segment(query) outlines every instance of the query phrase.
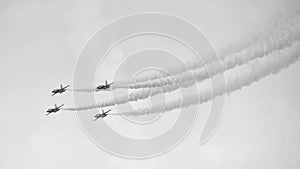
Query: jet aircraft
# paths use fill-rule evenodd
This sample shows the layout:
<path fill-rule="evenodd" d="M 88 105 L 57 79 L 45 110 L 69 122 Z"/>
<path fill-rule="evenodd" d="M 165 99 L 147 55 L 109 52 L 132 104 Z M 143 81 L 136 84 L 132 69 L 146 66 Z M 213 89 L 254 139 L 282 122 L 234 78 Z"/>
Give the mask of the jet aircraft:
<path fill-rule="evenodd" d="M 102 108 L 102 113 L 97 114 L 93 117 L 95 117 L 94 121 L 95 121 L 100 118 L 102 118 L 102 119 L 108 115 L 108 111 L 109 112 L 112 110 L 110 109 L 107 111 L 105 112 Z"/>
<path fill-rule="evenodd" d="M 47 110 L 47 114 L 45 115 L 48 115 L 52 113 L 55 113 L 60 110 L 60 108 L 65 104 L 63 104 L 58 107 L 57 106 L 55 103 L 54 108 L 50 108 Z"/>
<path fill-rule="evenodd" d="M 114 82 L 108 84 L 108 83 L 106 80 L 104 85 L 100 85 L 96 87 L 96 91 L 109 89 Z"/>
<path fill-rule="evenodd" d="M 52 96 L 53 96 L 58 93 L 60 93 L 60 94 L 66 91 L 67 87 L 71 86 L 69 85 L 68 85 L 64 87 L 61 85 L 60 84 L 60 88 L 56 89 L 53 89 L 52 92 Z"/>

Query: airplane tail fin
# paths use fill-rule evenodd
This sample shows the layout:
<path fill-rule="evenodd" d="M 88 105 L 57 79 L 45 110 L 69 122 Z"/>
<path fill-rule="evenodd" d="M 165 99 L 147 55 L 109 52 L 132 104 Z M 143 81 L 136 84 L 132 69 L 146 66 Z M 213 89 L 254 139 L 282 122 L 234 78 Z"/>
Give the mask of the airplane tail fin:
<path fill-rule="evenodd" d="M 55 108 L 57 108 L 57 106 L 58 105 L 54 104 Z"/>
<path fill-rule="evenodd" d="M 60 86 L 61 89 L 63 89 L 62 83 Z"/>
<path fill-rule="evenodd" d="M 106 79 L 105 84 L 106 86 L 108 84 Z"/>

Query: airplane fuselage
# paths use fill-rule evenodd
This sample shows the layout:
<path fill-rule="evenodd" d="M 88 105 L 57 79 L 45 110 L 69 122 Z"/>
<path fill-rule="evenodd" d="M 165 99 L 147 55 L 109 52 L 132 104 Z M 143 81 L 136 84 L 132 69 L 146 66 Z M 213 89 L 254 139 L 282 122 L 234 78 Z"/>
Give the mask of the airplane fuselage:
<path fill-rule="evenodd" d="M 104 85 L 98 85 L 100 86 L 96 87 L 96 91 L 101 90 L 105 90 L 111 88 L 111 86 L 114 82 L 108 84 L 106 80 Z"/>
<path fill-rule="evenodd" d="M 101 113 L 103 114 L 98 114 L 94 117 L 97 118 L 94 120 L 96 120 L 100 118 L 102 118 L 102 119 L 108 115 L 107 113 Z"/>
<path fill-rule="evenodd" d="M 55 113 L 61 109 L 55 108 L 53 109 L 49 109 L 47 110 L 47 114 L 45 115 L 48 115 L 52 113 Z"/>
<path fill-rule="evenodd" d="M 52 91 L 53 94 L 60 93 L 60 94 L 66 91 L 65 89 L 56 89 Z"/>
<path fill-rule="evenodd" d="M 108 85 L 101 85 L 96 88 L 98 90 L 102 90 L 109 89 L 111 87 Z"/>
<path fill-rule="evenodd" d="M 59 108 L 50 108 L 52 109 L 48 109 L 47 112 L 50 113 L 54 113 L 60 110 Z"/>
<path fill-rule="evenodd" d="M 60 93 L 60 94 L 66 91 L 66 89 L 71 85 L 68 85 L 64 87 L 61 85 L 60 88 L 52 90 L 52 96 L 53 96 L 58 93 Z"/>

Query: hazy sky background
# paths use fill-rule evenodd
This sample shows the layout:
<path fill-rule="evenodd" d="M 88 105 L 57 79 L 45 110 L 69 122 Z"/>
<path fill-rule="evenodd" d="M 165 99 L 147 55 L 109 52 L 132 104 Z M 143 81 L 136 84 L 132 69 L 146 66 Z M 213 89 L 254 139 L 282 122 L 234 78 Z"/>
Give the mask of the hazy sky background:
<path fill-rule="evenodd" d="M 205 33 L 215 46 L 219 49 L 246 36 L 258 28 L 265 28 L 266 22 L 275 16 L 279 18 L 293 14 L 293 10 L 297 8 L 297 1 L 251 0 L 229 0 L 225 1 L 191 0 L 182 1 L 176 0 L 140 0 L 66 1 L 55 0 L 51 1 L 18 1 L 0 0 L 0 59 L 1 94 L 0 98 L 1 106 L 0 129 L 1 136 L 0 143 L 0 168 L 6 169 L 29 168 L 33 169 L 44 168 L 78 168 L 141 169 L 206 168 L 210 169 L 271 168 L 282 168 L 297 169 L 300 165 L 300 127 L 299 118 L 300 82 L 299 78 L 300 66 L 299 62 L 275 76 L 270 76 L 251 86 L 234 93 L 227 98 L 225 113 L 222 122 L 214 136 L 204 145 L 198 147 L 199 131 L 195 128 L 185 141 L 169 153 L 157 158 L 141 161 L 127 160 L 109 155 L 98 148 L 88 139 L 81 129 L 73 112 L 61 111 L 58 115 L 44 116 L 46 109 L 56 103 L 73 104 L 71 93 L 66 93 L 61 97 L 50 97 L 50 91 L 60 84 L 71 84 L 76 61 L 81 49 L 90 36 L 105 24 L 122 16 L 138 12 L 152 11 L 169 13 L 183 17 L 199 27 Z"/>

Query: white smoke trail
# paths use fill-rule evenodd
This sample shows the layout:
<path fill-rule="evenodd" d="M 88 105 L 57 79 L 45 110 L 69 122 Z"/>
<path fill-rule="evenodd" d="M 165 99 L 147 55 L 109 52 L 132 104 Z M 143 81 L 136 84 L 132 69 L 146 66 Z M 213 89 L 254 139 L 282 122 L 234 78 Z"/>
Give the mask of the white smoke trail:
<path fill-rule="evenodd" d="M 85 110 L 89 109 L 106 107 L 111 106 L 118 104 L 124 104 L 130 101 L 136 101 L 160 94 L 174 91 L 181 87 L 188 87 L 195 84 L 195 80 L 201 81 L 206 79 L 210 77 L 204 68 L 203 69 L 195 70 L 193 74 L 184 73 L 184 76 L 175 79 L 178 84 L 171 83 L 173 84 L 154 88 L 143 88 L 139 90 L 133 92 L 128 95 L 125 95 L 113 98 L 113 99 L 98 103 L 96 105 L 92 105 L 74 108 L 66 108 L 66 110 Z M 229 59 L 225 59 L 224 64 L 224 70 L 230 69 L 245 62 L 248 62 L 249 58 L 252 60 L 258 56 L 287 47 L 291 45 L 291 43 L 300 38 L 300 34 L 299 17 L 297 22 L 293 22 L 287 26 L 290 33 L 286 33 L 287 30 L 281 28 L 279 32 L 272 32 L 272 36 L 270 38 L 259 43 L 263 47 L 255 48 L 248 49 L 248 51 L 236 54 L 233 60 Z M 211 76 L 224 72 L 217 64 L 209 64 L 206 68 L 210 70 Z M 175 81 L 169 79 L 168 81 Z"/>
<path fill-rule="evenodd" d="M 287 25 L 285 25 L 274 31 L 268 34 L 267 38 L 263 38 L 249 49 L 240 53 L 233 55 L 229 57 L 234 59 L 228 59 L 226 57 L 223 63 L 225 70 L 232 68 L 254 59 L 258 56 L 261 57 L 267 53 L 273 52 L 276 50 L 284 48 L 290 45 L 294 41 L 299 39 L 300 35 L 299 17 L 295 17 L 297 18 L 291 22 Z M 175 81 L 170 79 L 162 80 L 165 82 L 172 82 L 171 85 L 153 88 L 145 88 L 136 91 L 127 95 L 121 96 L 107 101 L 101 102 L 95 105 L 73 108 L 66 108 L 66 110 L 82 110 L 112 106 L 116 104 L 122 104 L 126 103 L 130 101 L 135 101 L 159 94 L 173 91 L 181 87 L 189 87 L 195 83 L 194 76 L 195 76 L 197 81 L 201 81 L 210 78 L 204 68 L 194 71 L 194 74 L 189 74 L 185 73 L 175 80 L 179 83 L 179 85 L 172 83 Z M 212 75 L 218 74 L 223 72 L 223 69 L 220 68 L 219 65 L 213 63 L 206 66 L 206 67 Z M 82 90 L 77 88 L 77 91 L 88 91 L 92 92 L 95 89 L 86 89 Z"/>
<path fill-rule="evenodd" d="M 73 111 L 78 110 L 84 110 L 96 108 L 101 108 L 111 106 L 113 106 L 117 104 L 124 104 L 130 101 L 135 101 L 159 94 L 173 91 L 179 88 L 180 87 L 186 87 L 190 86 L 195 83 L 191 81 L 187 81 L 185 82 L 180 84 L 180 86 L 175 84 L 173 85 L 162 86 L 162 87 L 151 89 L 153 88 L 147 88 L 138 90 L 128 95 L 122 95 L 124 96 L 114 98 L 114 99 L 98 103 L 99 104 L 73 108 L 65 108 L 65 110 L 69 110 Z M 277 51 L 274 52 L 267 56 L 270 61 L 268 62 L 272 62 L 272 56 L 277 57 L 278 53 L 282 53 L 282 51 L 287 51 L 287 50 L 292 48 L 293 49 L 296 44 L 297 47 L 300 42 L 299 41 L 294 43 L 292 47 L 290 47 Z M 251 66 L 254 63 L 260 64 L 261 63 L 255 60 L 251 62 Z M 261 58 L 257 60 L 264 60 L 264 58 Z M 177 107 L 181 104 L 176 103 Z M 186 98 L 185 99 L 189 100 L 192 98 Z M 207 93 L 203 95 L 207 97 Z M 276 58 L 273 59 L 277 62 Z M 238 80 L 237 78 L 234 80 Z"/>
<path fill-rule="evenodd" d="M 300 39 L 300 15 L 284 25 L 280 26 L 260 37 L 257 42 L 253 43 L 250 47 L 238 53 L 235 53 L 224 58 L 221 63 L 225 70 L 231 69 L 235 67 L 246 63 L 256 58 L 262 57 L 276 50 L 282 49 L 290 45 L 294 42 Z M 192 80 L 193 82 L 195 77 L 197 81 L 201 81 L 210 77 L 205 69 L 212 70 L 208 72 L 210 72 L 212 76 L 219 73 L 222 73 L 223 71 L 217 62 L 212 62 L 204 67 L 198 63 L 196 63 L 190 67 L 193 74 L 190 73 L 189 70 L 182 71 L 182 70 L 179 71 L 172 77 L 166 74 L 162 75 L 164 77 L 158 79 L 150 80 L 143 82 L 127 84 L 115 84 L 111 89 L 126 88 L 131 88 L 135 89 L 139 88 L 143 88 L 160 87 L 166 85 L 173 85 L 178 82 L 181 83 Z M 173 80 L 176 79 L 176 81 Z"/>
<path fill-rule="evenodd" d="M 121 113 L 109 114 L 112 115 L 116 115 L 137 116 L 155 113 L 158 113 L 164 111 L 170 111 L 175 109 L 188 107 L 192 105 L 204 103 L 224 94 L 229 93 L 241 89 L 245 86 L 248 86 L 271 74 L 276 74 L 282 69 L 287 67 L 299 60 L 300 54 L 300 42 L 295 42 L 291 47 L 280 50 L 273 53 L 263 58 L 257 59 L 253 61 L 247 65 L 251 68 L 242 73 L 227 77 L 226 90 L 222 90 L 223 86 L 217 87 L 213 90 L 205 90 L 198 93 L 198 95 L 194 95 L 180 99 L 175 100 L 165 104 L 160 104 L 154 105 L 150 108 L 146 108 L 135 111 L 130 111 Z"/>
<path fill-rule="evenodd" d="M 178 87 L 175 83 L 182 84 L 187 87 L 194 84 L 195 80 L 200 82 L 210 77 L 206 70 L 209 70 L 210 76 L 221 73 L 225 70 L 231 69 L 246 63 L 256 58 L 264 56 L 275 50 L 279 50 L 283 48 L 288 46 L 294 42 L 300 39 L 300 16 L 298 15 L 284 24 L 276 27 L 266 33 L 260 35 L 256 42 L 248 42 L 253 44 L 247 46 L 249 47 L 237 52 L 232 54 L 226 57 L 226 56 L 220 57 L 222 58 L 221 63 L 224 68 L 224 70 L 220 68 L 219 63 L 213 61 L 209 64 L 204 67 L 201 63 L 197 62 L 192 62 L 188 65 L 190 69 L 178 68 L 171 70 L 173 77 L 168 74 L 154 74 L 151 76 L 146 76 L 144 80 L 148 78 L 148 81 L 141 82 L 128 84 L 126 83 L 115 83 L 111 88 L 111 90 L 115 89 L 124 88 L 130 88 L 134 89 L 143 88 L 149 88 L 160 87 L 166 85 L 173 85 L 172 90 L 160 89 L 152 89 L 155 90 L 166 91 L 170 92 L 176 90 L 175 85 Z M 72 91 L 77 92 L 96 92 L 95 88 L 88 88 L 84 89 L 72 89 Z M 131 99 L 131 101 L 138 100 L 136 99 Z M 152 93 L 163 93 L 161 92 L 154 92 Z M 146 90 L 145 93 L 150 90 Z"/>
<path fill-rule="evenodd" d="M 94 88 L 87 88 L 77 89 L 73 89 L 69 88 L 71 89 L 67 89 L 67 91 L 80 92 L 94 92 L 97 90 Z"/>
<path fill-rule="evenodd" d="M 89 93 L 100 91 L 95 88 L 97 87 L 93 88 L 87 88 L 73 89 L 69 88 L 71 89 L 67 89 L 67 91 L 78 92 L 91 92 Z M 101 89 L 101 91 L 111 91 L 111 89 Z"/>

